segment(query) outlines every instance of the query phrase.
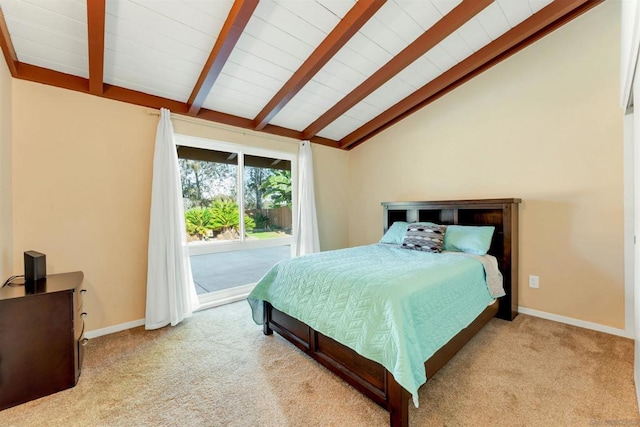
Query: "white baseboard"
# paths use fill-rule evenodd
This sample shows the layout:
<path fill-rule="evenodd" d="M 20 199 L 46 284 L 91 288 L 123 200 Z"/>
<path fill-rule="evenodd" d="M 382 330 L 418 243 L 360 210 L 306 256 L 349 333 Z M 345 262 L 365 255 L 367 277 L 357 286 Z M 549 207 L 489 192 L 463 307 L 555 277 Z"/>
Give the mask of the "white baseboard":
<path fill-rule="evenodd" d="M 623 337 L 633 339 L 633 335 L 622 329 L 615 328 L 595 323 L 572 318 L 527 308 L 525 307 L 518 307 L 519 313 L 525 314 L 545 319 L 580 327 Z"/>
<path fill-rule="evenodd" d="M 200 298 L 200 306 L 194 311 L 198 311 L 223 305 L 239 301 L 245 299 L 256 284 L 252 284 L 239 287 L 229 290 L 225 290 L 209 294 L 205 297 Z M 85 332 L 84 337 L 91 339 L 110 334 L 145 325 L 145 318 L 136 320 L 99 329 Z"/>
<path fill-rule="evenodd" d="M 577 319 L 572 318 L 519 306 L 517 310 L 521 313 L 541 318 L 597 331 L 632 339 L 634 338 L 624 330 Z M 85 332 L 85 337 L 90 339 L 118 332 L 136 327 L 142 326 L 146 323 L 144 319 L 139 319 L 134 321 L 123 323 L 100 329 Z M 237 295 L 229 298 L 212 302 L 204 302 L 196 311 L 234 302 L 246 298 L 246 295 Z"/>
<path fill-rule="evenodd" d="M 86 331 L 84 334 L 86 338 L 91 339 L 110 334 L 137 327 L 145 325 L 145 318 L 136 320 L 111 326 L 108 327 L 90 331 Z"/>

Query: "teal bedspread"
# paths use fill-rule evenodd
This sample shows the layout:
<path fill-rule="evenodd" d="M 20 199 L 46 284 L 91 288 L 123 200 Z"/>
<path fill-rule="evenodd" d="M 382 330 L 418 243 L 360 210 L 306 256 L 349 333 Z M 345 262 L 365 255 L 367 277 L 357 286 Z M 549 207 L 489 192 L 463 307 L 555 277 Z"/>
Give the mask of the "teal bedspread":
<path fill-rule="evenodd" d="M 269 301 L 273 306 L 383 366 L 394 375 L 395 380 L 412 394 L 414 402 L 418 407 L 417 390 L 426 380 L 424 362 L 461 330 L 470 324 L 493 300 L 488 290 L 483 264 L 475 259 L 451 253 L 436 254 L 404 249 L 394 245 L 376 244 L 309 255 L 281 262 L 273 267 L 260 281 L 248 297 L 256 324 L 263 324 L 263 301 Z"/>

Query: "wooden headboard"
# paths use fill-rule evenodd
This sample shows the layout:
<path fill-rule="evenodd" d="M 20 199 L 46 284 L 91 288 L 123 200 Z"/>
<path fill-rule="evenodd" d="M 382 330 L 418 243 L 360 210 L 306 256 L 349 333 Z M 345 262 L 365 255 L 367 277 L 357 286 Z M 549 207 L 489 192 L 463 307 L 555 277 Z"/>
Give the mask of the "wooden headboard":
<path fill-rule="evenodd" d="M 504 277 L 504 286 L 506 295 L 500 299 L 500 305 L 497 317 L 508 320 L 512 320 L 518 315 L 518 205 L 522 199 L 509 198 L 511 199 L 487 199 L 442 201 L 400 202 L 383 202 L 383 227 L 385 232 L 394 221 L 418 222 L 432 222 L 440 224 L 473 225 L 490 225 L 495 226 L 495 230 L 490 248 L 488 253 L 496 257 L 501 271 Z"/>

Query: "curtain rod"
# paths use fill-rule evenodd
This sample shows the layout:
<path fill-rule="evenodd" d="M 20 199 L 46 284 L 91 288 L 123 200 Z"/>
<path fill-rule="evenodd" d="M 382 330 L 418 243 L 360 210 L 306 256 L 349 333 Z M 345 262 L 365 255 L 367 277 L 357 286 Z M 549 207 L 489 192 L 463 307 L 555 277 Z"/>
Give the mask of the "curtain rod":
<path fill-rule="evenodd" d="M 249 135 L 277 141 L 290 143 L 293 142 L 297 143 L 299 141 L 292 138 L 282 137 L 269 134 L 248 129 L 242 129 L 232 126 L 197 118 L 171 113 L 171 119 L 205 126 L 238 133 L 246 136 Z M 147 110 L 147 114 L 156 116 L 160 116 L 160 110 Z"/>

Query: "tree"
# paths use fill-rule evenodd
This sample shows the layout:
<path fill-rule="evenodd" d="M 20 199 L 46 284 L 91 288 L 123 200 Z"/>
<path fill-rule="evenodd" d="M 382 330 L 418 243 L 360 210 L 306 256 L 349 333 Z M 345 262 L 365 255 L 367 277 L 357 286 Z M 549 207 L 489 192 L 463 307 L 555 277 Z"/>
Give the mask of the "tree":
<path fill-rule="evenodd" d="M 273 175 L 269 176 L 261 186 L 264 193 L 264 197 L 270 197 L 273 204 L 277 206 L 291 206 L 292 202 L 292 195 L 291 172 L 292 171 L 276 170 Z"/>
<path fill-rule="evenodd" d="M 256 167 L 245 167 L 245 207 L 248 209 L 262 209 L 263 198 L 264 196 L 262 187 L 266 179 L 273 174 L 273 169 Z"/>
<path fill-rule="evenodd" d="M 208 207 L 216 196 L 223 196 L 235 198 L 236 194 L 236 174 L 237 166 L 228 164 L 203 161 L 186 159 L 179 159 L 179 163 L 183 198 L 185 202 L 185 210 L 194 207 L 199 207 L 203 208 Z"/>
<path fill-rule="evenodd" d="M 212 178 L 214 174 L 214 167 L 211 163 L 191 160 L 187 159 L 180 159 L 179 162 L 180 167 L 183 198 L 189 200 L 189 207 L 198 207 L 205 208 L 210 202 L 206 196 L 206 188 L 208 183 Z"/>

